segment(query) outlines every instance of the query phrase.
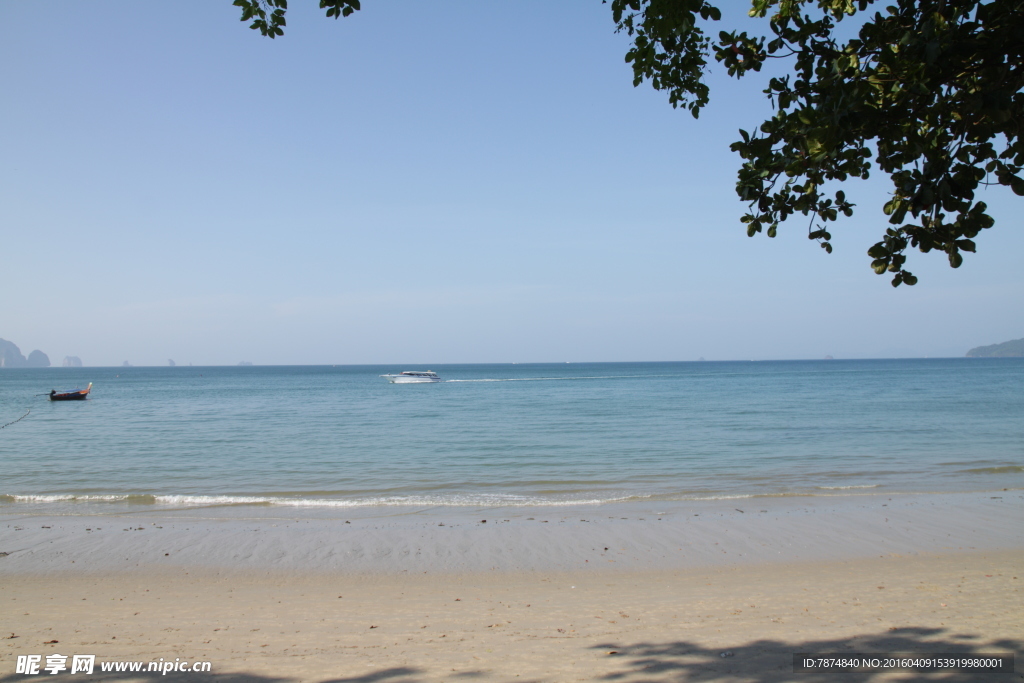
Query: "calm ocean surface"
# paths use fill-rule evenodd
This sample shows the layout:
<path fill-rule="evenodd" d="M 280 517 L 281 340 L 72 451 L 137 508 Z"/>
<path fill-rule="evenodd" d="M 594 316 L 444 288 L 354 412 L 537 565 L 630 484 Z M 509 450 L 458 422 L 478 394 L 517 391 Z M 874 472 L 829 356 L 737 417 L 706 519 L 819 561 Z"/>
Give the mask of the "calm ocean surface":
<path fill-rule="evenodd" d="M 913 360 L 467 365 L 432 366 L 446 381 L 440 384 L 392 385 L 377 375 L 419 366 L 96 368 L 0 369 L 0 425 L 31 414 L 0 431 L 0 510 L 81 511 L 129 506 L 183 507 L 217 504 L 330 507 L 406 505 L 544 505 L 589 502 L 675 500 L 776 495 L 847 495 L 871 493 L 971 491 L 1024 488 L 1024 359 L 923 359 Z M 41 393 L 90 383 L 95 384 L 89 401 L 51 404 Z"/>

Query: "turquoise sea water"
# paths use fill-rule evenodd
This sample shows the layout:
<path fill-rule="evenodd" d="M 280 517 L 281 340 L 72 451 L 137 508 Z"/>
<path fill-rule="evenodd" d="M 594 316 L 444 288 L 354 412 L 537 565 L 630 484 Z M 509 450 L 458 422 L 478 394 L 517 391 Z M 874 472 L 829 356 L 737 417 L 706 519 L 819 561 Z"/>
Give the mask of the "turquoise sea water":
<path fill-rule="evenodd" d="M 421 366 L 98 368 L 0 369 L 0 425 L 31 411 L 23 420 L 0 430 L 0 508 L 31 506 L 77 510 L 114 505 L 188 506 L 225 504 L 322 508 L 403 505 L 545 505 L 590 502 L 697 499 L 773 495 L 847 495 L 876 493 L 1024 489 L 1024 359 L 924 359 L 906 360 L 472 365 L 431 366 L 447 381 L 438 384 L 390 385 L 378 375 Z M 36 394 L 90 383 L 95 385 L 89 401 L 53 403 Z"/>

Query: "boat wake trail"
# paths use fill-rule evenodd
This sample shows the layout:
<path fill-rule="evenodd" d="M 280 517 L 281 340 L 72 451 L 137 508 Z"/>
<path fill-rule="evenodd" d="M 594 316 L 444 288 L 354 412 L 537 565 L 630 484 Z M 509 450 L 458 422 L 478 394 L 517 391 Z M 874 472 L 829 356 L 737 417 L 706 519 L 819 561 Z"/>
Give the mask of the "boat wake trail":
<path fill-rule="evenodd" d="M 541 377 L 519 378 L 491 378 L 469 379 L 455 379 L 445 380 L 445 382 L 509 382 L 532 381 L 558 381 L 611 379 L 659 377 L 667 375 L 621 375 L 619 376 L 585 376 L 563 377 Z"/>

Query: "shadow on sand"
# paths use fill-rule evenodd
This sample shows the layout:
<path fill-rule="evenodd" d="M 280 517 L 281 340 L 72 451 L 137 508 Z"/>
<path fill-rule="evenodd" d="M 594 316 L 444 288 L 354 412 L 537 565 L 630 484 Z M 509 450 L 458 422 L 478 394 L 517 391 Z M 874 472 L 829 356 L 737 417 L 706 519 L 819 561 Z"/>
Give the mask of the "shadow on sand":
<path fill-rule="evenodd" d="M 1024 641 L 1014 639 L 984 640 L 975 635 L 951 632 L 947 629 L 909 627 L 877 634 L 866 634 L 847 639 L 823 639 L 789 642 L 765 639 L 714 650 L 686 641 L 645 642 L 637 643 L 607 642 L 585 647 L 592 654 L 608 658 L 588 672 L 586 660 L 595 661 L 575 649 L 583 643 L 566 642 L 566 657 L 578 658 L 580 666 L 573 677 L 583 680 L 635 683 L 683 683 L 693 681 L 723 681 L 749 683 L 827 683 L 831 682 L 870 683 L 883 680 L 941 681 L 945 683 L 965 683 L 990 680 L 1008 682 L 1024 678 L 1022 673 L 971 671 L 875 671 L 841 672 L 835 670 L 793 672 L 793 653 L 837 654 L 842 653 L 910 654 L 921 655 L 940 653 L 975 654 L 1012 654 L 1024 651 Z M 134 673 L 100 673 L 98 662 L 94 675 L 62 675 L 60 680 L 118 681 L 152 683 L 294 683 L 305 678 L 276 677 L 244 672 L 198 674 L 146 672 Z M 468 681 L 481 680 L 508 680 L 512 674 L 498 670 L 451 672 L 439 677 L 439 672 L 410 667 L 391 667 L 356 676 L 345 676 L 343 672 L 326 672 L 316 683 L 422 683 L 428 680 Z M 0 677 L 0 683 L 22 683 L 35 677 L 13 674 Z M 522 683 L 544 683 L 552 679 L 542 677 L 537 679 L 514 679 Z"/>
<path fill-rule="evenodd" d="M 927 671 L 903 670 L 848 671 L 840 672 L 835 670 L 794 672 L 793 657 L 794 653 L 830 654 L 851 653 L 907 654 L 924 655 L 929 653 L 986 654 L 1012 654 L 1021 651 L 1024 641 L 1007 639 L 982 642 L 977 635 L 951 633 L 946 629 L 908 627 L 877 634 L 860 635 L 849 639 L 820 639 L 793 643 L 765 639 L 746 643 L 724 650 L 713 650 L 685 641 L 631 644 L 607 642 L 592 647 L 621 661 L 616 671 L 598 676 L 594 680 L 631 682 L 650 681 L 677 682 L 727 680 L 748 683 L 779 683 L 793 681 L 801 683 L 827 683 L 831 681 L 866 683 L 896 676 L 901 680 L 959 682 L 1020 679 L 1020 674 L 962 670 Z"/>

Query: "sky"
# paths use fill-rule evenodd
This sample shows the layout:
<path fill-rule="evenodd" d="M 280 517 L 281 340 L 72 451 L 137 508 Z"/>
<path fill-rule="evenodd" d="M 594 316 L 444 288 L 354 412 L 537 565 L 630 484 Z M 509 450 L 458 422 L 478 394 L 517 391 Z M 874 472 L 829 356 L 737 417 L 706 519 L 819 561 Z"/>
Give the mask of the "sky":
<path fill-rule="evenodd" d="M 0 63 L 0 337 L 47 353 L 55 366 L 71 354 L 90 366 L 192 364 L 404 364 L 709 360 L 961 356 L 970 348 L 1024 336 L 1024 242 L 1019 199 L 1002 187 L 982 192 L 997 221 L 957 271 L 939 254 L 911 253 L 908 265 L 920 284 L 895 288 L 871 270 L 866 252 L 886 228 L 886 179 L 845 183 L 856 214 L 832 226 L 833 255 L 806 239 L 806 219 L 784 223 L 777 238 L 747 237 L 734 187 L 740 159 L 728 149 L 742 127 L 753 131 L 771 112 L 759 79 L 734 80 L 712 66 L 712 102 L 696 121 L 646 84 L 633 88 L 626 36 L 615 33 L 609 6 L 594 0 L 454 0 L 443 3 L 365 0 L 363 10 L 343 20 L 326 19 L 313 1 L 291 3 L 285 35 L 272 41 L 248 29 L 229 0 L 181 0 L 172 4 L 115 0 L 79 5 L 7 0 Z"/>

